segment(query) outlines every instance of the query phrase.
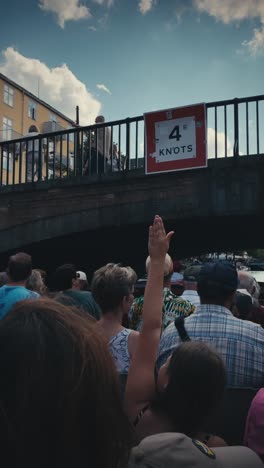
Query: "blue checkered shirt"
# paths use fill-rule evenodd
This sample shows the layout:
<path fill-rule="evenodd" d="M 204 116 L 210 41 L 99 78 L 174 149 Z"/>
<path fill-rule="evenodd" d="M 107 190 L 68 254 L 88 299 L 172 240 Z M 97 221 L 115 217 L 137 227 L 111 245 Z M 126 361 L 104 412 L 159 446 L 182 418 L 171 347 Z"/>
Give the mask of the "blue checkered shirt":
<path fill-rule="evenodd" d="M 185 319 L 185 328 L 191 340 L 200 340 L 205 342 L 216 350 L 222 357 L 226 366 L 227 374 L 227 386 L 232 387 L 236 386 L 243 387 L 250 387 L 257 388 L 264 387 L 264 329 L 257 324 L 235 318 L 229 310 L 224 307 L 215 305 L 199 305 L 193 314 Z M 176 346 L 180 344 L 181 340 L 175 327 L 174 322 L 167 327 L 161 338 L 160 346 L 157 363 L 158 368 L 165 363 L 167 359 L 172 353 Z"/>

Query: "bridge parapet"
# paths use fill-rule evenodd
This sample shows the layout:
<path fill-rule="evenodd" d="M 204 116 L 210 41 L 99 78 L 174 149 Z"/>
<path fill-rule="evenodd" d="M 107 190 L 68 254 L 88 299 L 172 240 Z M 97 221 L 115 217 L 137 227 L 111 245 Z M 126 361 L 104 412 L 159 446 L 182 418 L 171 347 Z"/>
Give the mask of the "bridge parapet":
<path fill-rule="evenodd" d="M 134 172 L 135 169 L 144 169 L 144 119 L 142 115 L 138 117 L 98 124 L 85 127 L 78 127 L 66 130 L 15 139 L 7 141 L 0 141 L 0 187 L 23 185 L 42 181 L 46 183 L 48 187 L 51 180 L 59 185 L 61 179 L 70 179 L 83 177 L 86 181 L 91 180 L 95 183 L 106 174 Z M 209 103 L 206 104 L 207 114 L 207 125 L 208 155 L 209 159 L 217 159 L 250 155 L 264 155 L 264 139 L 260 130 L 264 124 L 264 95 Z M 32 150 L 35 154 L 33 164 L 30 161 Z M 109 148 L 105 147 L 108 141 Z"/>
<path fill-rule="evenodd" d="M 150 223 L 156 213 L 161 214 L 166 221 L 175 223 L 176 227 L 186 220 L 192 221 L 194 230 L 194 240 L 198 231 L 202 231 L 202 219 L 211 219 L 212 223 L 217 219 L 233 219 L 244 216 L 246 222 L 247 217 L 264 217 L 264 158 L 260 156 L 247 156 L 239 158 L 228 158 L 210 160 L 207 168 L 195 170 L 145 176 L 143 169 L 101 176 L 100 180 L 87 180 L 83 177 L 55 181 L 41 182 L 27 186 L 5 187 L 0 197 L 0 253 L 31 243 L 84 231 L 90 231 L 108 227 L 130 226 Z"/>

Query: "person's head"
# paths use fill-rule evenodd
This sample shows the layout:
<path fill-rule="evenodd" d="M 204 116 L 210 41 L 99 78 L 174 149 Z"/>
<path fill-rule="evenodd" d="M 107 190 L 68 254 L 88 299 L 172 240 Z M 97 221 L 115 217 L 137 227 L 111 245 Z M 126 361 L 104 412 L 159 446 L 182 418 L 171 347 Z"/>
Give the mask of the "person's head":
<path fill-rule="evenodd" d="M 164 411 L 172 421 L 175 426 L 175 431 L 183 433 L 192 437 L 203 428 L 211 414 L 217 409 L 221 401 L 226 381 L 226 376 L 224 364 L 220 356 L 206 344 L 198 341 L 189 341 L 181 344 L 177 347 L 172 355 L 160 369 L 158 377 L 158 389 L 160 393 L 157 402 L 157 407 Z"/>
<path fill-rule="evenodd" d="M 8 276 L 6 272 L 0 272 L 0 287 L 4 285 L 8 282 Z"/>
<path fill-rule="evenodd" d="M 76 274 L 76 279 L 73 279 L 73 289 L 83 291 L 88 291 L 89 289 L 89 285 L 87 279 L 86 273 L 82 271 L 77 271 Z"/>
<path fill-rule="evenodd" d="M 204 264 L 201 268 L 197 281 L 197 290 L 202 304 L 213 304 L 223 306 L 229 309 L 231 309 L 233 302 L 235 292 L 237 288 L 237 272 L 235 268 L 231 263 L 224 261 L 219 261 L 215 262 L 209 262 Z"/>
<path fill-rule="evenodd" d="M 35 270 L 38 271 L 40 273 L 44 284 L 46 285 L 47 279 L 47 272 L 45 270 L 41 269 L 40 270 L 39 268 Z"/>
<path fill-rule="evenodd" d="M 232 308 L 232 311 L 233 315 L 243 320 L 251 320 L 251 316 L 253 308 L 253 302 L 252 298 L 246 289 L 241 289 L 236 291 Z"/>
<path fill-rule="evenodd" d="M 103 314 L 112 311 L 121 310 L 125 314 L 129 313 L 134 297 L 134 286 L 137 279 L 137 276 L 134 270 L 130 266 L 124 267 L 119 264 L 109 263 L 96 271 L 95 272 L 92 279 L 91 290 L 94 297 L 101 309 Z"/>
<path fill-rule="evenodd" d="M 10 256 L 8 262 L 7 271 L 10 282 L 25 282 L 30 275 L 32 270 L 32 261 L 31 256 L 25 253 L 21 252 L 19 252 L 14 255 Z"/>
<path fill-rule="evenodd" d="M 28 130 L 28 133 L 39 133 L 39 127 L 38 129 L 37 125 L 31 125 Z"/>
<path fill-rule="evenodd" d="M 171 289 L 173 293 L 177 296 L 181 296 L 183 293 L 185 289 L 184 285 L 182 280 L 178 280 L 180 281 L 172 282 L 171 285 Z"/>
<path fill-rule="evenodd" d="M 164 262 L 164 277 L 163 284 L 168 287 L 170 286 L 171 278 L 171 277 L 173 273 L 173 262 L 169 254 L 166 254 Z M 146 273 L 148 274 L 150 267 L 151 263 L 151 259 L 150 256 L 148 256 L 145 263 Z"/>
<path fill-rule="evenodd" d="M 105 117 L 102 115 L 100 115 L 96 117 L 95 122 L 96 123 L 98 124 L 106 122 L 105 121 Z"/>
<path fill-rule="evenodd" d="M 183 275 L 184 281 L 184 286 L 185 290 L 196 290 L 197 288 L 197 281 L 201 268 L 201 266 L 199 265 L 194 265 L 187 267 L 184 271 Z"/>
<path fill-rule="evenodd" d="M 36 301 L 24 301 L 17 304 L 13 309 L 0 323 L 0 373 L 5 376 L 0 389 L 0 430 L 2 445 L 2 457 L 7 454 L 10 466 L 32 466 L 45 467 L 71 466 L 81 467 L 86 460 L 88 465 L 100 468 L 115 468 L 123 463 L 127 456 L 129 440 L 129 432 L 127 420 L 122 410 L 116 371 L 106 343 L 101 338 L 93 324 L 82 315 L 74 312 L 70 308 L 49 299 L 40 299 Z"/>
<path fill-rule="evenodd" d="M 45 293 L 46 288 L 41 275 L 39 271 L 34 269 L 33 269 L 30 276 L 28 278 L 25 285 L 27 289 L 34 291 L 42 295 L 43 294 Z"/>
<path fill-rule="evenodd" d="M 178 260 L 173 260 L 173 271 L 179 273 L 182 271 L 183 267 L 182 263 Z"/>
<path fill-rule="evenodd" d="M 64 264 L 58 267 L 53 275 L 52 282 L 52 286 L 53 290 L 58 291 L 63 291 L 67 290 L 72 289 L 74 281 L 75 279 L 76 281 L 76 267 L 72 264 Z"/>
<path fill-rule="evenodd" d="M 260 287 L 258 283 L 254 277 L 249 271 L 243 270 L 238 270 L 238 289 L 246 289 L 248 292 L 252 297 L 253 298 L 255 303 L 258 302 L 259 297 L 260 293 Z"/>

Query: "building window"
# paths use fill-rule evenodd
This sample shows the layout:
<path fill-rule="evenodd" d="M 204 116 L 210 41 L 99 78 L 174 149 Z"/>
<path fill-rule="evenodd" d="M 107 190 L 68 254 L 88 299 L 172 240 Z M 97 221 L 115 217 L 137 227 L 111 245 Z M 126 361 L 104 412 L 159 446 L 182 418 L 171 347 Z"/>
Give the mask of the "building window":
<path fill-rule="evenodd" d="M 50 113 L 50 121 L 53 122 L 57 122 L 57 117 L 54 113 Z"/>
<path fill-rule="evenodd" d="M 10 140 L 12 140 L 13 127 L 13 123 L 11 119 L 4 117 L 3 118 L 3 129 L 2 133 L 3 133 L 2 137 L 3 141 Z"/>
<path fill-rule="evenodd" d="M 12 107 L 14 106 L 14 89 L 9 86 L 5 84 L 4 87 L 4 103 Z"/>
<path fill-rule="evenodd" d="M 28 106 L 28 117 L 29 117 L 34 120 L 36 120 L 37 116 L 37 104 L 33 101 L 29 101 Z"/>
<path fill-rule="evenodd" d="M 2 159 L 3 169 L 6 170 L 8 169 L 9 172 L 12 172 L 13 170 L 13 157 L 11 152 L 7 153 L 7 152 L 5 149 L 2 154 L 3 154 Z"/>

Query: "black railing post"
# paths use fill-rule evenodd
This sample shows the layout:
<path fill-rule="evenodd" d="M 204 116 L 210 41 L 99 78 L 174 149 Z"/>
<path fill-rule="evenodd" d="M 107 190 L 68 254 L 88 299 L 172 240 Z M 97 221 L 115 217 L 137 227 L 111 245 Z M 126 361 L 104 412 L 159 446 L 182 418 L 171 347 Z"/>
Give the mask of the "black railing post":
<path fill-rule="evenodd" d="M 136 123 L 136 132 L 135 139 L 136 137 L 135 146 L 135 167 L 137 170 L 138 166 L 138 120 Z"/>
<path fill-rule="evenodd" d="M 13 162 L 12 160 L 13 164 L 12 172 L 13 170 L 12 177 L 12 182 L 14 186 L 15 184 L 15 180 L 16 170 L 15 172 L 16 166 L 15 164 L 16 160 L 16 146 L 14 142 L 12 145 L 12 146 Z"/>
<path fill-rule="evenodd" d="M 75 146 L 76 158 L 75 160 L 76 166 L 74 175 L 82 175 L 82 144 L 83 146 L 82 138 L 83 132 L 82 132 L 79 130 L 76 134 L 76 148 Z"/>
<path fill-rule="evenodd" d="M 62 143 L 62 135 L 60 135 L 59 140 L 59 145 L 60 149 L 59 154 L 59 177 L 62 178 L 62 156 L 63 152 Z"/>
<path fill-rule="evenodd" d="M 49 178 L 49 161 L 50 163 L 49 158 L 49 146 L 50 140 L 48 136 L 46 139 L 46 172 L 45 176 L 47 181 Z"/>
<path fill-rule="evenodd" d="M 238 98 L 235 98 L 234 101 L 234 141 L 233 156 L 235 157 L 239 156 L 239 119 L 238 102 Z"/>
<path fill-rule="evenodd" d="M 66 163 L 67 173 L 67 177 L 69 177 L 69 134 L 67 134 L 66 139 Z"/>
<path fill-rule="evenodd" d="M 79 175 L 82 175 L 84 166 L 84 133 L 85 132 L 81 131 L 80 136 L 80 156 L 79 171 Z"/>
<path fill-rule="evenodd" d="M 78 155 L 78 149 L 79 143 L 78 145 L 79 137 L 79 131 L 75 132 L 74 133 L 74 165 L 73 172 L 75 176 L 77 175 L 77 171 Z"/>
<path fill-rule="evenodd" d="M 10 163 L 9 159 L 10 155 L 10 150 L 9 143 L 7 143 L 7 160 L 6 175 L 6 184 L 8 187 L 9 183 L 9 173 Z"/>
<path fill-rule="evenodd" d="M 19 182 L 17 183 L 21 184 L 22 182 L 22 169 L 23 157 L 23 153 L 22 142 L 20 142 L 19 145 L 19 157 L 18 155 L 19 159 Z"/>
<path fill-rule="evenodd" d="M 40 138 L 38 144 L 39 142 L 38 153 L 38 166 L 37 171 L 38 177 L 37 175 L 37 180 L 40 181 L 42 180 L 42 176 L 43 158 L 43 140 L 44 139 Z"/>
<path fill-rule="evenodd" d="M 52 142 L 53 144 L 53 172 L 52 176 L 53 180 L 56 178 L 56 147 L 57 149 L 56 141 L 56 137 L 54 137 Z"/>
<path fill-rule="evenodd" d="M 129 171 L 130 167 L 130 120 L 128 117 L 126 120 L 126 171 Z"/>

